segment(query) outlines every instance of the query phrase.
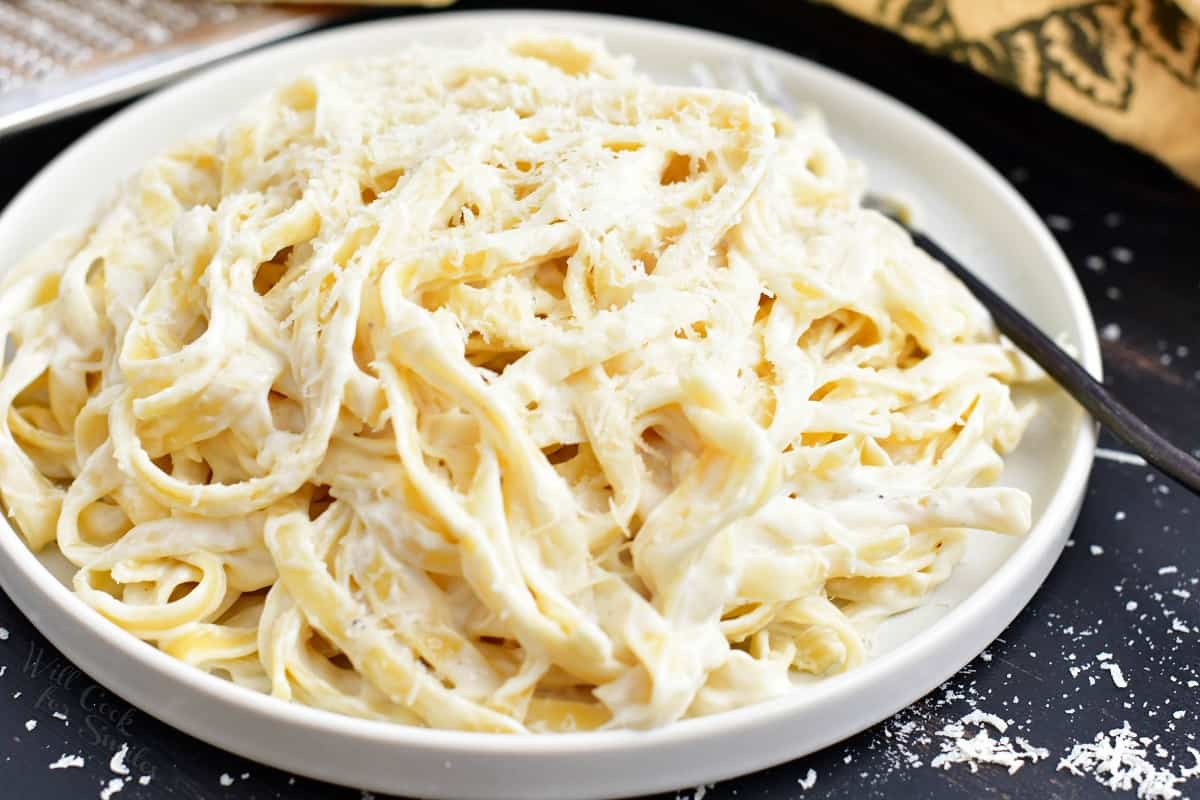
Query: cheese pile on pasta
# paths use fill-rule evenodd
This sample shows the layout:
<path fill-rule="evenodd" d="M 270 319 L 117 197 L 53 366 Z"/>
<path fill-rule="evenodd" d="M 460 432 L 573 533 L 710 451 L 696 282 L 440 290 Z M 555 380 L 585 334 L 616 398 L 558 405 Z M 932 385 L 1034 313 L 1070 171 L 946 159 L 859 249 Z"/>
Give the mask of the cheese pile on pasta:
<path fill-rule="evenodd" d="M 953 570 L 969 528 L 1018 535 L 1031 524 L 1028 496 L 992 484 L 1032 413 L 1009 396 L 1021 368 L 977 301 L 885 218 L 859 207 L 863 172 L 839 153 L 818 120 L 791 120 L 738 93 L 657 86 L 589 40 L 537 35 L 457 49 L 412 46 L 389 58 L 313 68 L 237 117 L 221 132 L 155 157 L 86 231 L 57 240 L 6 272 L 0 295 L 0 325 L 9 345 L 0 386 L 0 494 L 9 517 L 35 550 L 54 543 L 75 566 L 74 591 L 105 618 L 185 662 L 279 697 L 344 714 L 445 728 L 508 732 L 654 726 L 745 705 L 790 690 L 792 671 L 828 675 L 861 663 L 872 624 L 916 605 Z"/>

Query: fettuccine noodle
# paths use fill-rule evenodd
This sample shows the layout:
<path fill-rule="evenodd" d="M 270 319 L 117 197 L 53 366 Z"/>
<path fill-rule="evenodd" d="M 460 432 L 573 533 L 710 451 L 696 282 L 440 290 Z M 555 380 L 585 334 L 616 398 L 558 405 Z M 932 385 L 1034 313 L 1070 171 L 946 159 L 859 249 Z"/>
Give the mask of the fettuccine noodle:
<path fill-rule="evenodd" d="M 0 494 L 11 520 L 35 550 L 54 543 L 77 569 L 73 589 L 103 617 L 187 663 L 281 698 L 355 716 L 454 729 L 511 732 L 654 726 L 748 704 L 789 690 L 793 670 L 828 675 L 861 663 L 872 625 L 918 604 L 956 565 L 969 528 L 1018 535 L 1031 524 L 1028 496 L 993 484 L 1032 413 L 1009 395 L 1022 367 L 978 303 L 888 220 L 859 206 L 864 173 L 840 154 L 817 119 L 789 119 L 738 93 L 655 86 L 590 40 L 530 35 L 458 49 L 409 47 L 390 58 L 316 67 L 256 104 L 222 131 L 154 158 L 87 230 L 55 241 L 7 272 L 0 289 L 0 329 L 9 344 L 0 385 Z"/>

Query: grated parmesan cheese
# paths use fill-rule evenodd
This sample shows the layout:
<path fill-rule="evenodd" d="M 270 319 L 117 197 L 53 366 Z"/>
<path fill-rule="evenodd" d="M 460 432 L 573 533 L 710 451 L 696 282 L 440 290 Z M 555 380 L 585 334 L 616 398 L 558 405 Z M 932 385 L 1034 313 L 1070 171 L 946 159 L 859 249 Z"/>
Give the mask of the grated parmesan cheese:
<path fill-rule="evenodd" d="M 121 778 L 113 778 L 108 781 L 106 786 L 101 790 L 99 796 L 100 800 L 110 800 L 110 798 L 124 789 L 125 785 L 125 779 Z"/>
<path fill-rule="evenodd" d="M 128 753 L 129 748 L 127 743 L 123 743 L 120 748 L 111 758 L 109 764 L 110 770 L 117 775 L 126 776 L 130 774 L 130 770 L 124 762 L 125 757 Z"/>
<path fill-rule="evenodd" d="M 85 766 L 85 761 L 83 757 L 78 755 L 70 755 L 65 753 L 60 756 L 58 760 L 48 765 L 48 768 L 52 770 L 71 768 L 81 768 Z"/>
<path fill-rule="evenodd" d="M 1127 688 L 1128 684 L 1119 665 L 1114 662 L 1106 661 L 1099 666 L 1109 672 L 1113 683 L 1117 688 L 1123 689 Z"/>
<path fill-rule="evenodd" d="M 983 763 L 1005 767 L 1010 774 L 1014 774 L 1027 763 L 1033 763 L 1049 757 L 1049 751 L 1044 748 L 1031 746 L 1022 736 L 1011 740 L 1006 735 L 993 740 L 985 726 L 990 726 L 1002 735 L 1008 728 L 1008 723 L 996 715 L 976 709 L 963 717 L 957 722 L 946 725 L 937 735 L 948 740 L 941 743 L 942 752 L 931 761 L 931 766 L 947 769 L 954 763 L 965 763 L 974 774 Z M 972 737 L 966 736 L 967 726 L 977 726 L 977 733 Z"/>
<path fill-rule="evenodd" d="M 1193 766 L 1181 769 L 1180 773 L 1181 777 L 1185 779 L 1200 775 L 1200 750 L 1189 746 L 1187 749 L 1189 753 L 1193 758 L 1195 762 Z"/>
<path fill-rule="evenodd" d="M 1173 800 L 1183 795 L 1175 786 L 1192 775 L 1200 772 L 1200 753 L 1192 752 L 1197 761 L 1196 767 L 1183 770 L 1179 776 L 1167 769 L 1158 768 L 1146 759 L 1148 739 L 1139 739 L 1126 720 L 1121 728 L 1098 733 L 1092 743 L 1077 743 L 1059 763 L 1057 768 L 1078 776 L 1090 776 L 1110 790 L 1135 791 L 1139 800 Z"/>

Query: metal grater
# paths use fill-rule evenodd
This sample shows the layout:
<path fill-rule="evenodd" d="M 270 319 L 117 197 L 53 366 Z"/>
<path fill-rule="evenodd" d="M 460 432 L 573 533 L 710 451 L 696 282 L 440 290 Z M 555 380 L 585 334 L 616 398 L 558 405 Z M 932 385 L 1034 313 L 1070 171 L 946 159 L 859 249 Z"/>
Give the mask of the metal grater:
<path fill-rule="evenodd" d="M 229 4 L 207 0 L 0 0 L 0 135 L 81 110 L 126 97 L 218 59 L 312 27 L 340 12 L 327 8 L 273 8 Z"/>

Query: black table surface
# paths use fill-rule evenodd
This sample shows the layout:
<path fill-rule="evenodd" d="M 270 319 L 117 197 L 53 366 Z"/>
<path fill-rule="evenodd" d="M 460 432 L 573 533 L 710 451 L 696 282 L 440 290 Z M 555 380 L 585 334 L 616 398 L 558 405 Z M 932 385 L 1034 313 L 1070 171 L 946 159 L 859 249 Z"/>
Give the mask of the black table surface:
<path fill-rule="evenodd" d="M 706 787 L 681 787 L 683 798 L 751 798 L 1107 796 L 1110 791 L 1091 779 L 1055 769 L 1071 746 L 1127 722 L 1139 735 L 1153 737 L 1151 760 L 1189 767 L 1188 745 L 1199 746 L 1200 548 L 1196 542 L 1200 500 L 1145 467 L 1102 458 L 1096 462 L 1074 538 L 1031 603 L 994 644 L 942 687 L 891 719 L 817 754 L 752 775 Z M 685 3 L 642 2 L 547 4 L 682 22 L 768 43 L 837 69 L 896 97 L 950 130 L 1009 178 L 1034 209 L 1048 221 L 1075 268 L 1102 331 L 1106 380 L 1138 413 L 1189 450 L 1200 448 L 1200 193 L 1145 157 L 956 65 L 940 60 L 826 7 L 793 2 Z M 307 780 L 245 760 L 192 739 L 125 703 L 73 668 L 0 593 L 0 798 L 92 798 L 113 779 L 108 760 L 126 742 L 132 778 L 115 799 L 156 798 L 363 798 L 367 793 Z M 1050 751 L 1050 757 L 1011 774 L 997 767 L 933 769 L 929 762 L 940 751 L 937 731 L 976 706 L 1014 721 L 1013 732 Z M 0 203 L 5 203 L 53 156 L 112 111 L 107 109 L 0 141 Z M 1119 665 L 1129 686 L 1119 689 L 1102 666 L 1105 652 Z M 83 755 L 83 768 L 48 769 L 63 753 Z M 1200 798 L 1200 777 L 1175 788 Z M 494 7 L 499 4 L 464 2 L 458 8 Z M 1122 447 L 1105 435 L 1102 447 Z"/>

